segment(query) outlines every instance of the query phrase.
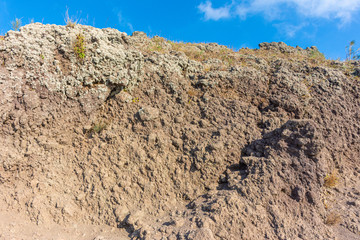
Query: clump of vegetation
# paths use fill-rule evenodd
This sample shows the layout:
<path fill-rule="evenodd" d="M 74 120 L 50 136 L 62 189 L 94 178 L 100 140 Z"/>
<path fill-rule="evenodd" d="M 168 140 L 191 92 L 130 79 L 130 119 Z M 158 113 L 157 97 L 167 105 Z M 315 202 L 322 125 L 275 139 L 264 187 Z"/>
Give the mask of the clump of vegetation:
<path fill-rule="evenodd" d="M 67 27 L 75 28 L 73 27 L 77 26 L 75 25 L 78 24 L 79 20 L 73 17 L 70 17 L 69 14 L 69 10 L 68 7 L 65 13 L 64 21 L 65 21 Z"/>
<path fill-rule="evenodd" d="M 21 19 L 15 18 L 15 20 L 11 22 L 12 28 L 14 31 L 19 31 L 19 29 L 22 25 L 22 23 Z"/>
<path fill-rule="evenodd" d="M 106 129 L 106 128 L 108 125 L 108 123 L 104 121 L 101 120 L 95 123 L 94 124 L 91 129 L 91 132 L 95 133 L 99 133 L 105 129 Z"/>
<path fill-rule="evenodd" d="M 328 225 L 333 225 L 331 226 L 339 224 L 341 221 L 341 217 L 338 213 L 334 212 L 331 212 L 327 217 L 325 221 L 325 224 Z"/>
<path fill-rule="evenodd" d="M 320 60 L 325 60 L 325 58 L 324 54 L 320 52 L 320 51 L 316 49 L 317 50 L 312 50 L 309 55 L 310 60 L 311 59 Z"/>
<path fill-rule="evenodd" d="M 199 51 L 189 52 L 187 54 L 189 57 L 190 58 L 197 61 L 201 62 L 205 60 L 206 60 L 205 52 L 202 50 Z"/>
<path fill-rule="evenodd" d="M 137 97 L 136 97 L 132 99 L 133 104 L 134 103 L 138 103 L 139 102 L 139 98 Z"/>
<path fill-rule="evenodd" d="M 220 50 L 214 51 L 207 51 L 199 48 L 194 44 L 178 42 L 169 42 L 171 45 L 172 50 L 184 52 L 186 56 L 193 60 L 200 62 L 202 62 L 211 58 L 215 58 L 221 60 L 225 65 L 229 66 L 233 66 L 235 64 L 236 58 L 231 54 L 235 52 L 234 51 L 230 49 L 226 48 L 221 48 Z"/>
<path fill-rule="evenodd" d="M 212 58 L 221 60 L 225 69 L 230 66 L 234 66 L 236 64 L 240 63 L 235 51 L 226 47 L 216 47 L 212 50 L 207 48 L 205 44 L 190 43 L 178 42 L 171 41 L 159 36 L 154 36 L 151 40 L 150 44 L 146 48 L 147 53 L 155 52 L 164 53 L 179 52 L 183 52 L 189 59 L 200 62 L 203 62 Z M 206 71 L 210 71 L 210 66 L 206 67 Z"/>
<path fill-rule="evenodd" d="M 177 51 L 181 51 L 181 47 L 186 44 L 182 43 L 183 42 L 176 42 L 168 41 L 168 42 L 171 46 L 172 50 Z"/>
<path fill-rule="evenodd" d="M 327 174 L 325 178 L 324 179 L 324 186 L 330 188 L 335 187 L 338 183 L 339 177 L 338 179 L 337 173 L 338 172 L 334 170 L 331 174 Z"/>
<path fill-rule="evenodd" d="M 83 34 L 79 33 L 80 34 L 77 34 L 75 43 L 74 44 L 74 51 L 78 59 L 83 60 L 85 57 L 85 36 L 84 38 Z"/>
<path fill-rule="evenodd" d="M 148 51 L 151 52 L 159 52 L 164 53 L 165 51 L 163 47 L 164 42 L 165 44 L 165 39 L 162 37 L 156 36 L 152 38 L 152 42 L 154 42 L 148 47 Z"/>
<path fill-rule="evenodd" d="M 6 38 L 4 36 L 0 36 L 0 40 L 4 40 Z"/>
<path fill-rule="evenodd" d="M 200 95 L 200 92 L 194 89 L 191 89 L 187 91 L 188 95 L 191 97 L 195 97 L 196 95 L 196 97 Z"/>
<path fill-rule="evenodd" d="M 221 56 L 221 60 L 228 66 L 234 66 L 235 58 L 232 56 L 224 54 L 224 55 Z"/>
<path fill-rule="evenodd" d="M 346 56 L 346 61 L 355 60 L 360 60 L 360 49 L 359 47 L 356 51 L 354 48 L 355 42 L 353 39 L 346 48 L 347 49 Z"/>

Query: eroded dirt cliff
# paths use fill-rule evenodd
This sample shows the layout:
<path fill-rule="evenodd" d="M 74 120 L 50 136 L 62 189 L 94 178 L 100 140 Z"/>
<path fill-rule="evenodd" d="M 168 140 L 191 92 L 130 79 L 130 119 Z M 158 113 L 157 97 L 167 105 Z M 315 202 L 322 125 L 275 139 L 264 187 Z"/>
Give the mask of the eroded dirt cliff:
<path fill-rule="evenodd" d="M 360 152 L 360 62 L 343 62 L 326 60 L 315 47 L 305 49 L 290 47 L 283 43 L 261 43 L 258 49 L 242 49 L 235 51 L 216 44 L 175 43 L 159 37 L 149 38 L 143 33 L 135 31 L 131 37 L 114 29 L 100 29 L 79 25 L 70 27 L 35 23 L 22 27 L 19 32 L 9 31 L 0 43 L 0 178 L 0 216 L 19 215 L 10 222 L 0 221 L 0 239 L 50 239 L 43 227 L 57 225 L 61 229 L 72 229 L 80 224 L 91 225 L 110 230 L 90 236 L 86 227 L 50 236 L 54 239 L 66 238 L 70 235 L 75 239 L 332 239 L 360 239 L 360 170 L 359 166 Z M 84 59 L 80 55 L 76 46 L 80 35 L 84 38 Z M 330 175 L 336 179 L 333 187 L 323 183 Z M 28 232 L 19 230 L 36 223 Z"/>

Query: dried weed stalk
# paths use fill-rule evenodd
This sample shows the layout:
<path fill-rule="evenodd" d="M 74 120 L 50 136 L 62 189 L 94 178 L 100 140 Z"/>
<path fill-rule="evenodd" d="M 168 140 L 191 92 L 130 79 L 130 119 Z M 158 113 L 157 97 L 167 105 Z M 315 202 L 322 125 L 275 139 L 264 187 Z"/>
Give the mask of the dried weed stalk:
<path fill-rule="evenodd" d="M 339 224 L 341 222 L 341 218 L 340 214 L 339 214 L 335 212 L 331 212 L 327 217 L 325 223 L 327 225 L 331 225 L 331 226 Z"/>

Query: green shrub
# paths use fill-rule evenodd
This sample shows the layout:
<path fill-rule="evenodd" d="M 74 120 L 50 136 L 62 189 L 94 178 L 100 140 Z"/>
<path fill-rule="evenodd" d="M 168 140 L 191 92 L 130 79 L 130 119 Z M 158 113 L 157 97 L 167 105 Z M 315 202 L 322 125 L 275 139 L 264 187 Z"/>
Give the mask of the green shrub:
<path fill-rule="evenodd" d="M 98 122 L 94 124 L 91 130 L 91 132 L 95 133 L 99 133 L 105 129 L 107 126 L 109 124 L 103 121 L 98 121 Z"/>
<path fill-rule="evenodd" d="M 83 60 L 85 57 L 85 36 L 84 38 L 83 34 L 79 33 L 80 34 L 77 34 L 75 43 L 74 44 L 74 51 L 78 59 Z"/>

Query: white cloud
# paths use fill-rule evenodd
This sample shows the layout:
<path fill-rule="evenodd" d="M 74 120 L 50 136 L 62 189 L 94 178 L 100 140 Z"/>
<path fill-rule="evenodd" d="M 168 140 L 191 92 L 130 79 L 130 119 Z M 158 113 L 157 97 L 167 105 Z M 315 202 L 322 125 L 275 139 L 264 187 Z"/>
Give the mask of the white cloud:
<path fill-rule="evenodd" d="M 134 32 L 134 29 L 132 24 L 131 23 L 127 23 L 128 26 L 131 32 Z"/>
<path fill-rule="evenodd" d="M 133 32 L 134 32 L 134 29 L 132 24 L 124 18 L 121 12 L 119 12 L 121 11 L 117 12 L 118 21 L 121 26 L 127 26 L 130 31 Z"/>
<path fill-rule="evenodd" d="M 216 21 L 220 19 L 229 18 L 230 16 L 230 6 L 226 6 L 218 8 L 214 8 L 212 7 L 212 3 L 209 1 L 205 2 L 207 3 L 201 3 L 198 7 L 199 10 L 203 13 L 204 13 L 205 20 L 214 20 Z"/>
<path fill-rule="evenodd" d="M 296 34 L 298 32 L 308 25 L 307 23 L 302 23 L 299 25 L 294 25 L 286 23 L 281 23 L 277 24 L 274 24 L 274 26 L 278 29 L 279 33 L 286 36 L 290 38 L 293 38 Z"/>
<path fill-rule="evenodd" d="M 285 13 L 286 9 L 293 9 L 297 11 L 300 15 L 311 18 L 324 18 L 328 19 L 333 18 L 339 19 L 343 22 L 350 22 L 352 14 L 360 10 L 360 0 L 252 0 L 247 3 L 244 7 L 238 4 L 237 11 L 243 18 L 245 14 L 263 13 L 267 16 L 271 15 L 275 11 L 279 13 Z M 275 16 L 273 15 L 275 19 L 281 16 L 279 15 Z"/>
<path fill-rule="evenodd" d="M 352 21 L 352 16 L 360 10 L 360 0 L 242 0 L 237 1 L 235 0 L 231 6 L 225 6 L 216 9 L 212 8 L 211 2 L 207 2 L 199 5 L 200 10 L 205 13 L 205 19 L 210 19 L 217 20 L 230 17 L 238 16 L 242 19 L 246 19 L 247 15 L 263 14 L 267 20 L 282 19 L 289 11 L 294 10 L 301 16 L 309 18 L 315 18 L 336 19 L 340 20 L 342 24 L 347 23 Z"/>

